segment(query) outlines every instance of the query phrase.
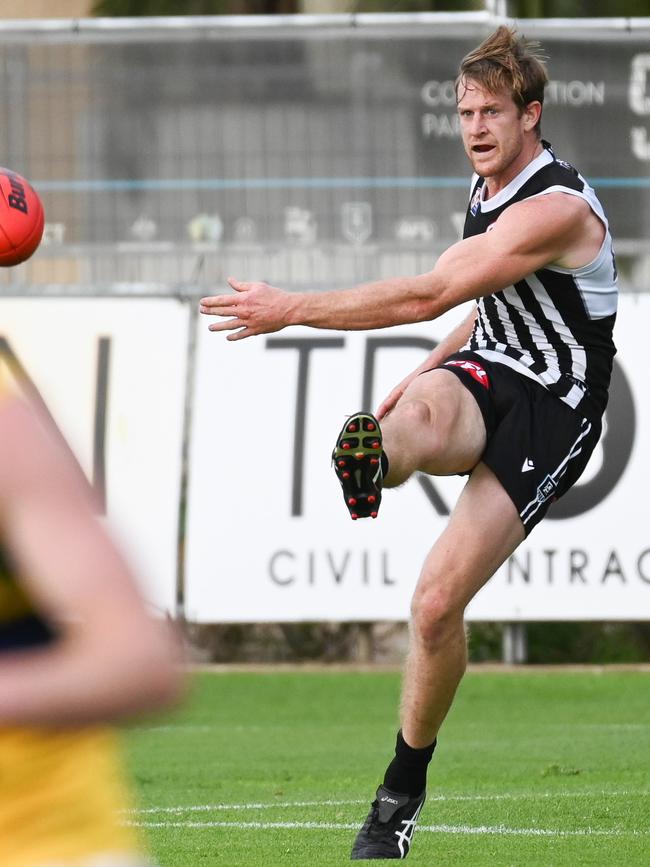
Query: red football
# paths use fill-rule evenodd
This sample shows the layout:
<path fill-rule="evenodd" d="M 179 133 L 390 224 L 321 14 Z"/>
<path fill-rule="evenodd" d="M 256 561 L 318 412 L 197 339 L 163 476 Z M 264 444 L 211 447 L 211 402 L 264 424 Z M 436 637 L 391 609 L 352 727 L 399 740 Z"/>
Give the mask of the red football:
<path fill-rule="evenodd" d="M 39 196 L 27 181 L 20 175 L 6 168 L 0 168 L 0 266 L 7 267 L 19 264 L 29 258 L 37 248 L 41 240 L 44 227 L 44 210 Z"/>

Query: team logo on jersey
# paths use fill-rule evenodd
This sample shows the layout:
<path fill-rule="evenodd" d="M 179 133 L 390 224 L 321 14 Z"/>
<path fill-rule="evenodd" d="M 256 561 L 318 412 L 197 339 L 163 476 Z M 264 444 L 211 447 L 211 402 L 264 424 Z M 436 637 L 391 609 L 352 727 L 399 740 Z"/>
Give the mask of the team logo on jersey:
<path fill-rule="evenodd" d="M 482 187 L 478 186 L 475 191 L 472 198 L 470 205 L 470 213 L 475 217 L 480 209 L 481 199 L 481 195 Z"/>
<path fill-rule="evenodd" d="M 472 361 L 457 359 L 445 363 L 445 366 L 454 366 L 466 371 L 478 382 L 488 390 L 490 386 L 489 380 L 486 370 L 479 364 Z"/>

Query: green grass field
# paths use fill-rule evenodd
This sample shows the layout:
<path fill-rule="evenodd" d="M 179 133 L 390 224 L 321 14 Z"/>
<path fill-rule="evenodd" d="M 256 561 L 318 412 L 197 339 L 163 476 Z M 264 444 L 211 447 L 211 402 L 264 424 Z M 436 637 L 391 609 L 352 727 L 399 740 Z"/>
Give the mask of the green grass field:
<path fill-rule="evenodd" d="M 398 674 L 335 672 L 202 673 L 195 676 L 190 699 L 180 711 L 128 731 L 127 746 L 139 807 L 129 818 L 142 828 L 161 867 L 224 865 L 231 867 L 321 867 L 348 863 L 350 845 L 393 750 L 399 689 Z M 618 867 L 650 864 L 650 674 L 641 672 L 539 672 L 523 673 L 468 673 L 446 724 L 429 775 L 429 793 L 408 863 L 415 865 L 611 865 Z"/>

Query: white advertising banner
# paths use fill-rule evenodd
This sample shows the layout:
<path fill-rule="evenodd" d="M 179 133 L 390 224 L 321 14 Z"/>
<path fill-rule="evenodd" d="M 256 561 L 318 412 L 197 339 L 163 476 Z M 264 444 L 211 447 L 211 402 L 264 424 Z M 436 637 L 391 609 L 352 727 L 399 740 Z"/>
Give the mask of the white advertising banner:
<path fill-rule="evenodd" d="M 57 298 L 46 299 L 24 298 L 0 298 L 0 334 L 2 363 L 9 364 L 14 373 L 20 371 L 26 384 L 45 405 L 104 504 L 110 525 L 142 580 L 144 594 L 155 608 L 175 612 L 178 524 L 188 324 L 188 309 L 174 299 Z"/>
<path fill-rule="evenodd" d="M 186 617 L 195 622 L 405 620 L 423 558 L 443 529 L 464 482 L 462 478 L 415 477 L 398 490 L 386 491 L 378 520 L 351 521 L 330 465 L 331 448 L 346 416 L 360 408 L 374 407 L 460 319 L 457 311 L 437 322 L 364 333 L 327 332 L 298 328 L 234 343 L 200 325 L 191 449 L 186 556 Z M 579 484 L 559 502 L 468 607 L 467 619 L 496 621 L 650 619 L 650 531 L 644 497 L 650 480 L 650 391 L 646 377 L 645 341 L 650 313 L 650 296 L 623 296 L 615 338 L 619 348 L 604 436 Z"/>

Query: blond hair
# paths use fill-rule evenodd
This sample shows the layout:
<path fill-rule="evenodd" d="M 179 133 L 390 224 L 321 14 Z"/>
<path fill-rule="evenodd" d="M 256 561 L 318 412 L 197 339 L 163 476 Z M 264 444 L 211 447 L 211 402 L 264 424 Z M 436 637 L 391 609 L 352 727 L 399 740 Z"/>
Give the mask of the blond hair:
<path fill-rule="evenodd" d="M 513 28 L 502 25 L 482 43 L 463 58 L 456 82 L 456 92 L 458 96 L 459 87 L 465 87 L 468 78 L 477 83 L 491 93 L 496 93 L 504 89 L 509 90 L 515 103 L 521 110 L 532 101 L 539 101 L 543 106 L 544 96 L 544 89 L 548 81 L 544 55 L 541 53 L 539 43 L 526 40 L 523 36 L 519 36 Z"/>

